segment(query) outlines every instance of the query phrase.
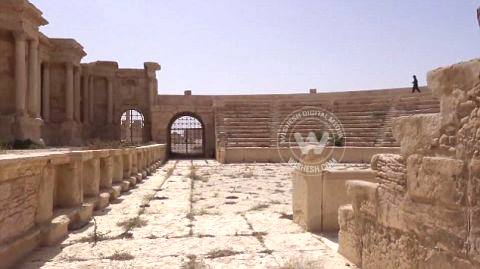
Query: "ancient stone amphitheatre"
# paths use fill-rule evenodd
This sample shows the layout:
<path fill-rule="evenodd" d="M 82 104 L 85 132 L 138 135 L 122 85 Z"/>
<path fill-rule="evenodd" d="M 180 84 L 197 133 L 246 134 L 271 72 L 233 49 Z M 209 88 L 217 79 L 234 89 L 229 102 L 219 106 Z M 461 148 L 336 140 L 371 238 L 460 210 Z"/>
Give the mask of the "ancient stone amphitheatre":
<path fill-rule="evenodd" d="M 418 94 L 411 94 L 409 89 L 393 89 L 347 92 L 318 93 L 313 89 L 303 94 L 220 96 L 195 95 L 186 90 L 185 95 L 158 95 L 156 72 L 161 69 L 158 63 L 146 62 L 143 69 L 122 69 L 113 61 L 82 62 L 86 53 L 80 42 L 73 39 L 47 37 L 38 28 L 48 23 L 40 10 L 26 0 L 1 0 L 0 5 L 0 141 L 2 145 L 0 157 L 0 268 L 480 268 L 480 60 L 471 60 L 428 72 L 428 85 Z"/>

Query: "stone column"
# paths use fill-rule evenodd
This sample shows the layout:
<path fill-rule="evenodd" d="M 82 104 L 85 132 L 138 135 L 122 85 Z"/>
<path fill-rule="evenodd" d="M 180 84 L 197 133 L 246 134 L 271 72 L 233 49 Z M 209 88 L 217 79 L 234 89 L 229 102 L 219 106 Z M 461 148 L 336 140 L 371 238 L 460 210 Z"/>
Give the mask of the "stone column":
<path fill-rule="evenodd" d="M 101 173 L 100 180 L 100 188 L 110 188 L 112 187 L 113 173 L 113 166 L 114 162 L 113 158 L 110 154 L 109 156 L 100 160 L 100 171 L 101 169 L 100 175 Z"/>
<path fill-rule="evenodd" d="M 49 164 L 44 166 L 38 188 L 38 206 L 36 212 L 36 216 L 35 216 L 37 224 L 43 224 L 51 220 L 53 216 L 54 193 L 55 179 L 55 170 L 53 165 Z"/>
<path fill-rule="evenodd" d="M 111 77 L 107 78 L 107 123 L 109 124 L 113 124 L 113 82 Z"/>
<path fill-rule="evenodd" d="M 82 180 L 83 174 L 83 165 L 81 160 L 76 159 L 65 165 L 61 165 L 57 167 L 56 173 L 57 181 L 57 203 L 58 207 L 62 208 L 69 207 L 75 207 L 81 205 L 83 201 L 83 184 Z"/>
<path fill-rule="evenodd" d="M 14 32 L 15 44 L 15 70 L 16 92 L 16 116 L 22 116 L 26 114 L 26 95 L 27 87 L 26 52 L 26 37 L 24 33 L 18 32 Z"/>
<path fill-rule="evenodd" d="M 89 76 L 85 74 L 83 76 L 83 119 L 83 123 L 85 123 L 85 124 L 89 122 L 89 101 L 90 103 L 89 96 Z"/>
<path fill-rule="evenodd" d="M 149 104 L 150 110 L 153 107 L 155 95 L 154 93 L 155 85 L 155 79 L 149 79 L 148 82 L 148 94 Z"/>
<path fill-rule="evenodd" d="M 39 44 L 38 39 L 29 40 L 29 67 L 28 90 L 28 110 L 31 115 L 36 118 L 40 117 L 39 116 L 38 106 L 39 92 L 38 75 L 39 61 L 38 54 Z"/>
<path fill-rule="evenodd" d="M 81 104 L 81 74 L 80 67 L 76 67 L 78 68 L 75 68 L 74 79 L 74 115 L 75 121 L 80 122 L 81 120 L 80 108 Z"/>
<path fill-rule="evenodd" d="M 65 104 L 66 120 L 71 122 L 74 118 L 74 77 L 73 66 L 71 63 L 67 63 L 66 66 L 66 85 L 65 100 Z"/>
<path fill-rule="evenodd" d="M 94 77 L 92 76 L 90 76 L 89 81 L 89 118 L 90 122 L 93 122 L 94 118 Z"/>
<path fill-rule="evenodd" d="M 43 114 L 42 116 L 45 121 L 48 122 L 50 118 L 50 74 L 49 65 L 46 63 L 43 64 L 42 85 L 43 90 L 42 93 L 42 100 Z"/>
<path fill-rule="evenodd" d="M 132 142 L 132 137 L 131 114 L 131 110 L 127 110 L 126 113 L 125 130 L 126 135 L 125 137 L 128 142 Z"/>
<path fill-rule="evenodd" d="M 100 165 L 100 158 L 94 158 L 90 160 L 83 163 L 83 191 L 84 197 L 86 196 L 95 197 L 99 195 L 100 189 L 100 178 L 101 174 Z"/>

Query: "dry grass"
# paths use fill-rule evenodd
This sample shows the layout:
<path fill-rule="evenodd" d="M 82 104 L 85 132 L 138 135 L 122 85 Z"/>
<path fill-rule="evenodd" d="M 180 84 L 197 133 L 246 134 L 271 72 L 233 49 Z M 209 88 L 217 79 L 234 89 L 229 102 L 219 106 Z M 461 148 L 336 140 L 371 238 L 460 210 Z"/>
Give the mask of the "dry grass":
<path fill-rule="evenodd" d="M 205 178 L 197 173 L 197 169 L 196 167 L 192 165 L 191 167 L 190 174 L 189 176 L 192 181 L 197 181 L 208 182 L 208 180 L 209 179 Z"/>
<path fill-rule="evenodd" d="M 10 143 L 1 143 L 0 146 L 0 153 L 6 153 L 6 151 L 11 150 L 23 150 L 40 149 L 45 148 L 44 146 L 37 144 L 28 138 L 27 140 L 16 140 Z"/>
<path fill-rule="evenodd" d="M 302 257 L 293 257 L 288 260 L 283 265 L 278 268 L 281 269 L 321 269 L 325 268 L 323 262 L 318 260 L 306 259 L 308 258 Z"/>
<path fill-rule="evenodd" d="M 269 204 L 263 203 L 259 204 L 258 204 L 250 208 L 249 211 L 260 211 L 269 207 Z"/>
<path fill-rule="evenodd" d="M 269 233 L 263 232 L 253 232 L 252 235 L 253 236 L 263 245 L 264 243 L 264 236 L 265 236 Z"/>
<path fill-rule="evenodd" d="M 136 217 L 117 223 L 117 226 L 122 227 L 125 233 L 126 233 L 132 230 L 132 229 L 141 227 L 146 226 L 147 222 L 148 221 L 142 220 L 140 216 L 136 216 Z"/>
<path fill-rule="evenodd" d="M 115 253 L 107 257 L 105 257 L 106 259 L 122 261 L 130 260 L 134 259 L 134 256 L 129 253 L 125 252 L 121 252 L 115 251 Z"/>
<path fill-rule="evenodd" d="M 190 212 L 186 214 L 186 218 L 190 220 L 191 221 L 193 221 L 195 218 L 194 219 L 195 215 L 193 212 Z"/>
<path fill-rule="evenodd" d="M 243 253 L 241 252 L 234 251 L 230 249 L 216 249 L 207 253 L 206 256 L 207 258 L 212 259 L 224 257 L 231 256 Z"/>
<path fill-rule="evenodd" d="M 254 176 L 254 172 L 250 170 L 251 171 L 248 171 L 244 173 L 243 172 L 243 177 L 246 178 L 252 178 Z"/>
<path fill-rule="evenodd" d="M 140 145 L 141 144 L 129 143 L 131 142 L 113 141 L 107 141 L 98 139 L 94 139 L 87 142 L 86 147 L 88 149 L 94 150 L 97 149 L 119 149 L 123 148 L 136 147 Z"/>
<path fill-rule="evenodd" d="M 173 167 L 170 167 L 167 171 L 166 175 L 165 176 L 165 180 L 166 180 L 171 177 L 173 173 L 176 168 L 177 162 L 175 162 Z"/>
<path fill-rule="evenodd" d="M 199 210 L 195 210 L 194 213 L 195 216 L 212 215 L 218 215 L 221 213 L 217 212 L 208 211 L 207 208 L 203 208 Z"/>
<path fill-rule="evenodd" d="M 187 256 L 189 260 L 188 262 L 183 264 L 181 267 L 183 269 L 204 269 L 211 268 L 207 265 L 206 265 L 204 261 L 200 259 L 200 260 L 195 256 L 197 255 L 187 255 Z"/>

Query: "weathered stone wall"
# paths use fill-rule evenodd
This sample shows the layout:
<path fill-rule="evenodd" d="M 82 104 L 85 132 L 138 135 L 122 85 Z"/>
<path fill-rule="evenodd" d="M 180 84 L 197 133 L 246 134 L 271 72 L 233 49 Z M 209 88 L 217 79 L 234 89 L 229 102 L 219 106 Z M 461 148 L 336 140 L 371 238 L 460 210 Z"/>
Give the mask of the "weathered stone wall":
<path fill-rule="evenodd" d="M 44 143 L 55 146 L 64 145 L 83 145 L 88 139 L 96 138 L 112 140 L 120 139 L 120 115 L 128 108 L 137 108 L 146 118 L 144 142 L 151 141 L 150 116 L 157 85 L 155 73 L 161 67 L 154 63 L 145 63 L 145 68 L 136 70 L 118 68 L 118 64 L 114 62 L 96 62 L 88 64 L 81 64 L 81 60 L 86 54 L 82 46 L 74 39 L 50 38 L 42 34 L 38 28 L 49 23 L 42 16 L 42 12 L 26 0 L 17 1 L 1 1 L 0 6 L 0 51 L 2 55 L 0 62 L 0 93 L 2 97 L 0 101 L 0 142 L 11 142 L 16 139 L 22 140 L 29 139 L 40 144 Z"/>
<path fill-rule="evenodd" d="M 430 89 L 424 88 L 421 94 L 412 95 L 409 89 L 402 89 L 372 90 L 367 91 L 306 94 L 241 95 L 230 96 L 164 95 L 157 95 L 155 105 L 152 109 L 152 139 L 161 143 L 168 143 L 168 126 L 176 116 L 182 113 L 192 113 L 200 118 L 205 124 L 206 146 L 206 156 L 211 157 L 215 156 L 219 162 L 231 162 L 278 161 L 277 144 L 277 133 L 283 120 L 292 112 L 302 107 L 309 106 L 320 107 L 330 111 L 338 117 L 345 129 L 347 140 L 347 146 L 356 147 L 398 147 L 391 133 L 391 120 L 400 116 L 435 112 L 439 111 L 438 99 L 432 97 Z M 288 150 L 287 145 L 279 145 Z M 310 126 L 314 130 L 319 126 Z"/>
<path fill-rule="evenodd" d="M 2 82 L 0 85 L 0 94 L 2 97 L 0 101 L 0 112 L 3 114 L 13 114 L 15 111 L 15 93 L 11 89 L 15 88 L 14 71 L 14 51 L 15 49 L 13 41 L 13 35 L 9 32 L 4 30 L 0 30 L 0 55 L 3 55 L 0 59 L 0 81 Z"/>
<path fill-rule="evenodd" d="M 204 131 L 204 141 L 205 157 L 211 158 L 215 157 L 215 117 L 213 96 L 194 96 L 190 95 L 186 96 L 160 95 L 155 98 L 157 99 L 156 104 L 152 109 L 152 138 L 155 142 L 169 144 L 170 137 L 169 130 L 169 126 L 177 117 L 183 113 L 191 113 L 197 117 L 203 123 Z"/>
<path fill-rule="evenodd" d="M 73 229 L 76 223 L 88 221 L 92 214 L 92 210 L 107 207 L 110 201 L 118 197 L 121 193 L 135 186 L 137 182 L 143 179 L 155 169 L 165 160 L 165 145 L 152 145 L 134 148 L 107 150 L 35 152 L 18 154 L 5 154 L 0 157 L 0 268 L 8 268 L 22 256 L 40 244 L 47 245 L 54 244 L 65 237 L 69 229 Z"/>
<path fill-rule="evenodd" d="M 467 62 L 431 71 L 428 75 L 428 84 L 434 94 L 440 98 L 441 110 L 439 114 L 419 115 L 397 119 L 393 125 L 395 138 L 401 143 L 401 155 L 377 155 L 372 159 L 371 166 L 376 172 L 377 183 L 369 183 L 354 181 L 346 183 L 352 206 L 342 207 L 339 211 L 340 230 L 339 235 L 340 247 L 339 251 L 363 268 L 480 268 L 480 262 L 480 111 L 480 59 Z"/>

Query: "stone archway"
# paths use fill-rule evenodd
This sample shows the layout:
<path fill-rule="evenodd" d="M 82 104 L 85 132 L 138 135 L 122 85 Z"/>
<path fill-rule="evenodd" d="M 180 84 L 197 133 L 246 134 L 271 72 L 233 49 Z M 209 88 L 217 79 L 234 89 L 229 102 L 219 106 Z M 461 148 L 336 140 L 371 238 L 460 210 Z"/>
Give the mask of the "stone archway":
<path fill-rule="evenodd" d="M 193 113 L 187 112 L 176 114 L 172 119 L 168 127 L 168 138 L 167 136 L 169 156 L 174 157 L 203 157 L 205 154 L 205 130 L 203 122 L 199 116 Z"/>
<path fill-rule="evenodd" d="M 120 120 L 121 130 L 121 142 L 128 142 L 138 144 L 145 142 L 145 118 L 143 114 L 137 110 L 133 109 L 130 109 L 125 111 L 122 115 Z"/>

